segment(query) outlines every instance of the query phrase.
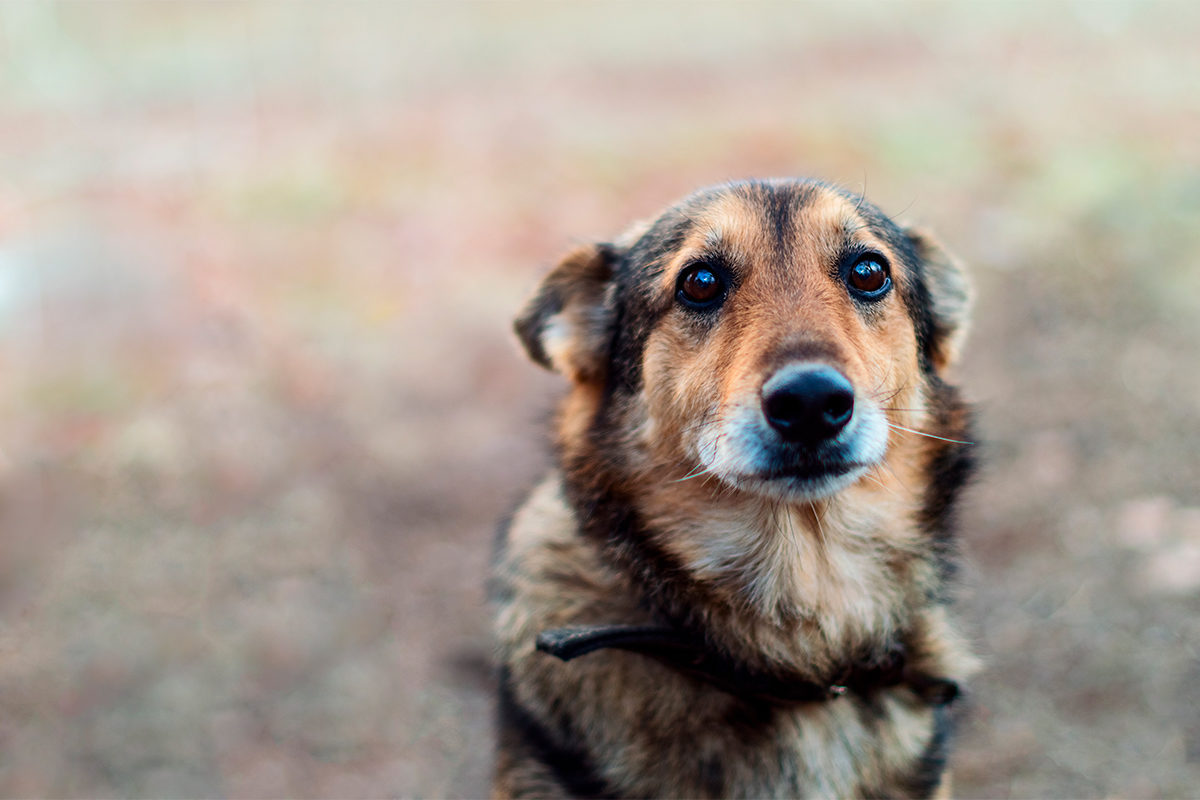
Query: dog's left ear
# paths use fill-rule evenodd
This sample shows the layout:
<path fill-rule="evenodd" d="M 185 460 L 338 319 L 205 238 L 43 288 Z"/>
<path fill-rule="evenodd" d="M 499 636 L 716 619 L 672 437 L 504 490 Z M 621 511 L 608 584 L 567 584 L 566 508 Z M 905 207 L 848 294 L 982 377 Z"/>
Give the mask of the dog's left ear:
<path fill-rule="evenodd" d="M 568 253 L 544 280 L 536 294 L 515 321 L 514 328 L 531 359 L 543 367 L 559 372 L 578 384 L 596 381 L 604 375 L 613 311 L 612 282 L 617 255 L 616 247 L 608 244 L 588 244 L 576 248 Z"/>
<path fill-rule="evenodd" d="M 927 347 L 928 354 L 933 365 L 940 373 L 956 361 L 967 332 L 973 298 L 971 285 L 961 263 L 947 252 L 933 235 L 926 230 L 910 228 L 904 232 L 924 265 L 925 279 L 931 302 L 933 324 Z"/>

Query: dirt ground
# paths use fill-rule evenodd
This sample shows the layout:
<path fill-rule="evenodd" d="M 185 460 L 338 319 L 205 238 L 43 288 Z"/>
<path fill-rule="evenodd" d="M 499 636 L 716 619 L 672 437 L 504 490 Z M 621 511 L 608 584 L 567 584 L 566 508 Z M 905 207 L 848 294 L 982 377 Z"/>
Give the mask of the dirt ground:
<path fill-rule="evenodd" d="M 562 385 L 521 358 L 508 323 L 545 268 L 575 241 L 607 237 L 696 187 L 740 176 L 812 175 L 861 189 L 888 212 L 928 225 L 972 267 L 979 303 L 961 378 L 980 408 L 987 464 L 966 513 L 961 611 L 986 661 L 953 764 L 962 797 L 1200 797 L 1200 777 L 1200 13 L 1194 4 L 546 4 L 9 4 L 0 5 L 0 795 L 31 797 L 479 797 L 485 793 L 491 748 L 487 616 L 482 588 L 493 525 L 545 466 L 543 423 Z"/>

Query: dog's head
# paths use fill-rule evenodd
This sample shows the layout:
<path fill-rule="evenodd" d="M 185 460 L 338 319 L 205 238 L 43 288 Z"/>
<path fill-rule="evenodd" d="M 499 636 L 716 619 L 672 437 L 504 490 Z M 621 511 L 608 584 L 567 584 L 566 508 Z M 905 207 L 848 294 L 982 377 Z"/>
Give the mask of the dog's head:
<path fill-rule="evenodd" d="M 588 436 L 648 470 L 677 472 L 673 479 L 706 474 L 732 489 L 780 499 L 811 500 L 840 492 L 886 459 L 892 441 L 925 425 L 930 394 L 956 356 L 970 302 L 961 270 L 926 233 L 900 227 L 860 197 L 817 182 L 784 180 L 730 184 L 700 191 L 613 243 L 578 247 L 553 270 L 515 325 L 519 336 L 534 361 L 565 374 L 576 388 L 563 425 L 567 438 Z"/>

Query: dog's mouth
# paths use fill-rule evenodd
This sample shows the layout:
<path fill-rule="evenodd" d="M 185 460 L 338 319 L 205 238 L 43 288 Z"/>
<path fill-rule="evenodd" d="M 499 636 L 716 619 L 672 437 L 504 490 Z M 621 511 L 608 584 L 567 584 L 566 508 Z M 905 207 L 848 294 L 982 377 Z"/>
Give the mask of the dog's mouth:
<path fill-rule="evenodd" d="M 838 478 L 853 472 L 868 469 L 872 465 L 854 461 L 840 461 L 833 463 L 801 463 L 777 466 L 752 477 L 762 480 L 777 481 L 812 482 Z"/>
<path fill-rule="evenodd" d="M 766 469 L 734 477 L 734 482 L 742 486 L 765 494 L 798 500 L 813 500 L 831 495 L 854 483 L 874 465 L 857 460 L 839 459 L 816 461 L 802 459 L 772 465 Z"/>
<path fill-rule="evenodd" d="M 733 487 L 781 499 L 805 501 L 826 497 L 850 486 L 883 461 L 887 448 L 887 428 L 881 414 L 864 408 L 858 419 L 846 427 L 840 436 L 820 443 L 787 441 L 775 434 L 753 415 L 736 416 L 710 429 L 709 434 L 698 449 L 707 471 Z"/>

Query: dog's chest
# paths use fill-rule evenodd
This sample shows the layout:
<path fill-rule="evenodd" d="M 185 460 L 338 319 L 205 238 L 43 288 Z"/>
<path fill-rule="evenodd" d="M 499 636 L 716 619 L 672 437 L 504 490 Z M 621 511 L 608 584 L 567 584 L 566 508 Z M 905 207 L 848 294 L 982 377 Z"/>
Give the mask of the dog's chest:
<path fill-rule="evenodd" d="M 885 639 L 895 634 L 906 615 L 913 569 L 918 567 L 904 532 L 892 530 L 888 509 L 851 512 L 838 508 L 825 508 L 821 514 L 812 509 L 777 506 L 713 509 L 701 523 L 678 527 L 684 532 L 662 543 L 675 552 L 694 579 L 722 587 L 739 603 L 748 605 L 758 617 L 772 624 L 803 620 L 807 630 L 828 646 L 837 647 Z"/>
<path fill-rule="evenodd" d="M 827 702 L 802 704 L 791 708 L 754 709 L 715 691 L 694 695 L 685 688 L 673 689 L 674 679 L 668 678 L 656 690 L 690 698 L 688 712 L 626 730 L 619 751 L 652 754 L 652 762 L 627 764 L 625 792 L 655 796 L 673 793 L 701 797 L 839 797 L 887 794 L 916 770 L 935 735 L 934 713 L 929 707 L 911 702 L 902 691 L 881 692 L 869 698 L 848 696 Z"/>
<path fill-rule="evenodd" d="M 539 632 L 562 625 L 649 622 L 635 603 L 633 587 L 603 563 L 596 548 L 570 530 L 575 521 L 554 481 L 546 482 L 515 517 L 499 572 L 507 595 L 499 609 L 500 641 L 516 698 L 545 731 L 564 726 L 589 758 L 601 779 L 619 793 L 632 796 L 855 796 L 893 785 L 896 775 L 912 770 L 931 738 L 932 712 L 904 689 L 882 689 L 865 698 L 852 693 L 831 700 L 782 706 L 737 697 L 646 655 L 606 650 L 564 663 L 531 648 Z M 850 546 L 803 553 L 784 532 L 790 549 L 734 554 L 709 562 L 715 570 L 746 570 L 743 579 L 754 581 L 756 572 L 794 558 L 806 568 L 772 578 L 788 588 L 762 587 L 761 592 L 804 596 L 814 612 L 837 618 L 807 641 L 769 622 L 751 632 L 735 618 L 722 620 L 722 629 L 782 658 L 797 659 L 801 649 L 818 646 L 832 656 L 843 656 L 828 638 L 833 634 L 848 636 L 854 625 L 875 630 L 889 625 L 893 611 L 870 604 L 873 559 Z M 734 539 L 715 537 L 713 553 L 724 543 Z M 725 535 L 751 535 L 730 528 Z M 831 665 L 813 664 L 822 672 Z"/>

